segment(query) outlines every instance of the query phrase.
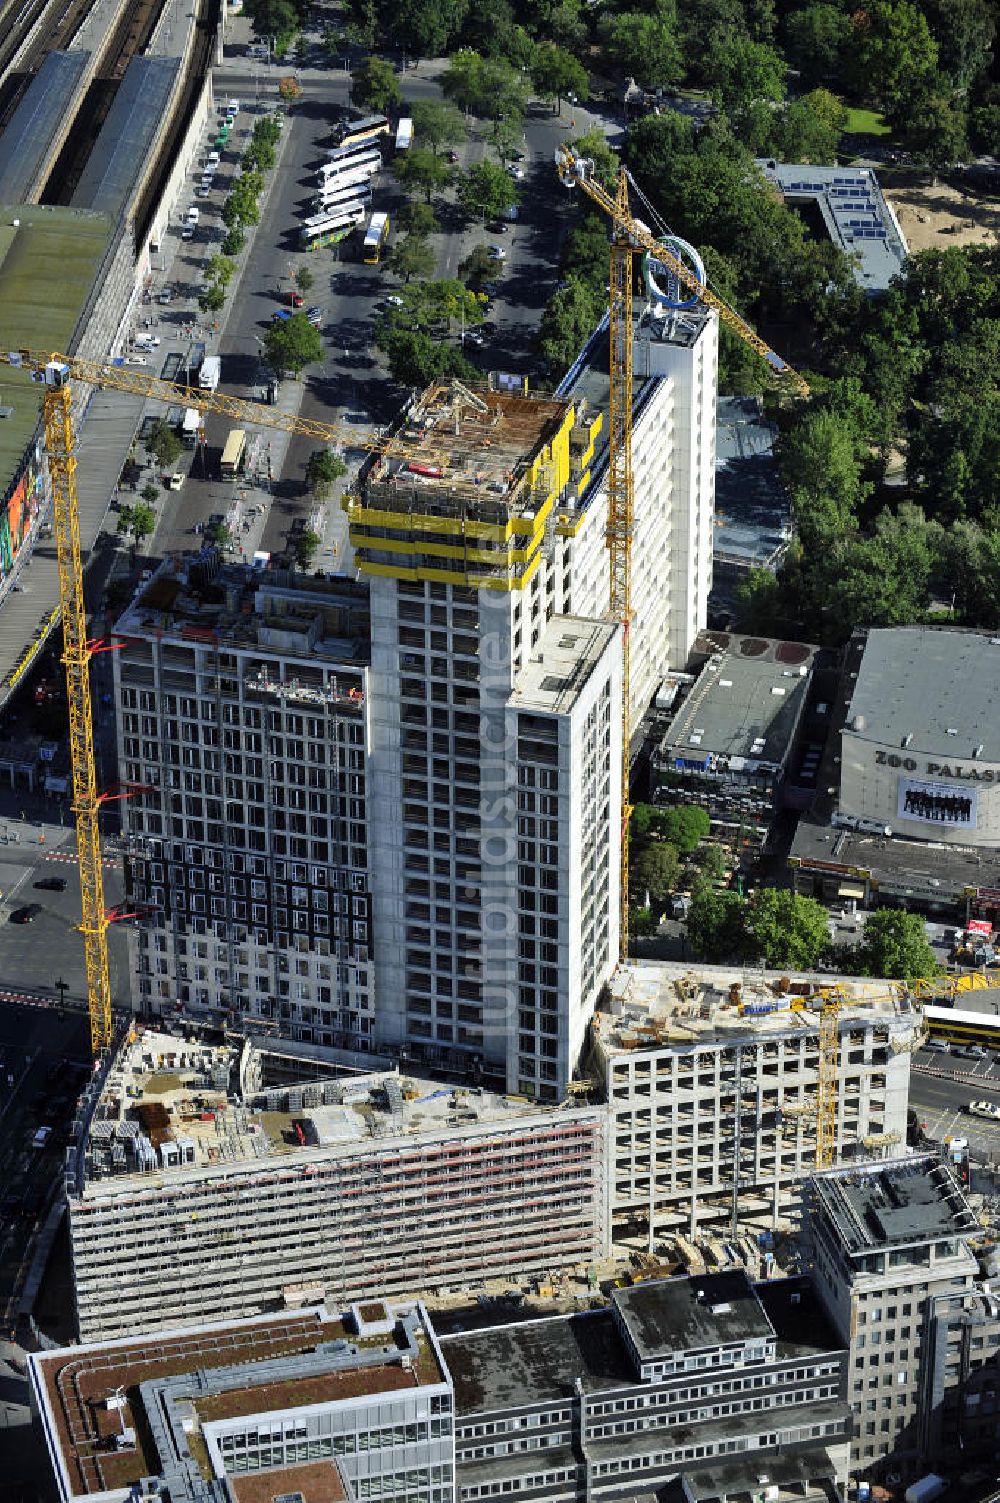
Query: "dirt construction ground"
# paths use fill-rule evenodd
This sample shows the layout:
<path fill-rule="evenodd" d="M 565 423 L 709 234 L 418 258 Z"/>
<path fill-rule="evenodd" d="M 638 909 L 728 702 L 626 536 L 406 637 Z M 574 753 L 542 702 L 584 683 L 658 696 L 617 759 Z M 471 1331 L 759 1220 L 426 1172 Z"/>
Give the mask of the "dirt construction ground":
<path fill-rule="evenodd" d="M 995 243 L 1000 227 L 1000 203 L 981 201 L 944 183 L 885 189 L 885 197 L 892 203 L 908 246 L 911 252 L 983 243 Z"/>

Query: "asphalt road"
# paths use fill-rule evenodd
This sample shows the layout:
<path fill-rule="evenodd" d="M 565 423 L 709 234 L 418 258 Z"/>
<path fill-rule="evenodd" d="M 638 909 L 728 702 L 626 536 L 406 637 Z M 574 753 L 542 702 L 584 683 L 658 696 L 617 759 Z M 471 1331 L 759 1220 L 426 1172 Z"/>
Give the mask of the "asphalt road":
<path fill-rule="evenodd" d="M 219 332 L 198 333 L 223 359 L 222 387 L 255 400 L 262 395 L 265 379 L 260 345 L 276 306 L 287 305 L 293 270 L 306 262 L 315 279 L 306 299 L 323 310 L 324 361 L 306 370 L 303 382 L 283 382 L 278 403 L 285 410 L 343 425 L 360 439 L 392 418 L 407 394 L 391 383 L 372 338 L 378 302 L 400 285 L 385 269 L 362 262 L 358 242 L 306 256 L 297 249 L 296 226 L 309 200 L 333 122 L 348 110 L 350 78 L 344 71 L 327 67 L 315 45 L 296 71 L 304 93 L 287 116 L 276 170 L 270 175 L 260 221 L 251 238 Z M 466 346 L 466 354 L 478 368 L 528 374 L 538 368 L 534 342 L 542 310 L 555 285 L 561 243 L 577 217 L 552 163 L 556 146 L 570 132 L 583 133 L 597 117 L 565 104 L 561 117 L 540 106 L 525 120 L 520 220 L 502 239 L 508 255 L 490 320 L 493 332 L 486 347 Z M 176 289 L 175 303 L 161 311 L 155 300 L 145 311 L 159 318 L 156 330 L 163 341 L 151 363 L 160 368 L 167 352 L 186 348 L 183 330 L 210 322 L 195 309 L 202 267 L 223 236 L 219 209 L 257 109 L 273 104 L 273 78 L 228 45 L 226 61 L 217 79 L 216 96 L 242 99 L 233 151 L 223 151 L 217 186 L 208 200 L 196 200 L 202 217 L 195 240 L 180 242 L 178 227 L 170 231 L 153 297 L 165 281 Z M 352 568 L 344 518 L 335 498 L 319 517 L 305 484 L 306 463 L 317 443 L 263 429 L 261 443 L 270 453 L 272 476 L 247 485 L 235 531 L 248 556 L 257 548 L 280 553 L 294 527 L 317 524 L 324 541 L 316 566 L 344 571 Z M 198 546 L 197 526 L 232 507 L 234 492 L 217 478 L 218 458 L 230 424 L 210 415 L 206 421 L 207 455 L 184 456 L 179 467 L 190 472 L 181 491 L 163 498 L 152 553 Z M 443 229 L 431 239 L 440 276 L 453 276 L 473 245 L 501 239 L 466 219 L 451 191 L 434 203 Z M 431 60 L 407 69 L 401 80 L 405 99 L 440 98 L 439 76 L 445 64 Z M 373 207 L 387 210 L 393 220 L 406 199 L 387 163 L 374 186 Z M 469 138 L 459 149 L 461 168 L 493 155 L 477 122 L 471 120 Z M 346 447 L 346 459 L 357 462 L 363 449 Z"/>
<path fill-rule="evenodd" d="M 1000 1123 L 970 1116 L 967 1109 L 970 1101 L 985 1099 L 1000 1104 L 1000 1059 L 991 1055 L 984 1059 L 961 1059 L 940 1051 L 922 1050 L 915 1055 L 910 1085 L 910 1104 L 929 1137 L 941 1142 L 947 1137 L 960 1136 L 968 1139 L 973 1157 L 1000 1160 Z M 940 1072 L 930 1075 L 922 1073 L 921 1066 Z M 974 1080 L 941 1077 L 946 1076 L 974 1076 Z"/>

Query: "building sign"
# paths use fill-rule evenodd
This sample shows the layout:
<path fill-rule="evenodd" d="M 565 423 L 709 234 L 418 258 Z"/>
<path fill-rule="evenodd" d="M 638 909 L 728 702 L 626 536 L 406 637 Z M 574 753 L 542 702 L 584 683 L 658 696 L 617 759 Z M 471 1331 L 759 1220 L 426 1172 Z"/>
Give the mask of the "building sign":
<path fill-rule="evenodd" d="M 995 768 L 968 766 L 927 761 L 922 769 L 927 775 L 961 779 L 976 782 L 993 782 L 998 780 Z M 904 769 L 908 772 L 918 771 L 918 764 L 915 758 L 887 752 L 883 750 L 875 750 L 875 764 Z"/>
<path fill-rule="evenodd" d="M 988 939 L 991 935 L 993 926 L 989 921 L 977 919 L 969 919 L 966 925 L 966 929 L 967 933 L 983 937 Z"/>
<path fill-rule="evenodd" d="M 977 821 L 977 790 L 946 783 L 930 782 L 905 777 L 898 779 L 897 814 L 900 818 L 975 830 Z"/>

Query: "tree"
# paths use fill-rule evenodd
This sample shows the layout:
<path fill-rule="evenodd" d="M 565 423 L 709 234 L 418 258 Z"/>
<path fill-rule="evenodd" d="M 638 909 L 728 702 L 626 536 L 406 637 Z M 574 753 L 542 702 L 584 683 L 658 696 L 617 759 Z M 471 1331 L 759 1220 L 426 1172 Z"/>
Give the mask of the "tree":
<path fill-rule="evenodd" d="M 561 113 L 562 98 L 574 93 L 581 101 L 587 99 L 589 84 L 588 73 L 573 55 L 553 42 L 541 42 L 536 47 L 532 57 L 529 71 L 534 89 L 542 99 L 556 101 L 557 113 Z"/>
<path fill-rule="evenodd" d="M 811 87 L 835 82 L 840 76 L 851 32 L 850 18 L 843 9 L 833 4 L 811 4 L 789 16 L 785 21 L 786 52 L 791 65 L 798 69 L 803 85 Z"/>
<path fill-rule="evenodd" d="M 710 831 L 710 819 L 706 810 L 697 806 L 682 805 L 655 811 L 654 825 L 658 833 L 685 855 L 691 854 Z"/>
<path fill-rule="evenodd" d="M 309 459 L 306 470 L 307 483 L 312 494 L 316 499 L 321 501 L 328 498 L 336 481 L 346 474 L 347 466 L 342 457 L 328 449 L 320 449 L 313 452 Z"/>
<path fill-rule="evenodd" d="M 575 153 L 593 162 L 595 179 L 607 190 L 613 194 L 617 188 L 620 166 L 619 156 L 609 145 L 601 131 L 595 129 L 581 135 L 572 143 Z"/>
<path fill-rule="evenodd" d="M 117 527 L 118 534 L 131 540 L 131 554 L 134 562 L 136 552 L 144 540 L 154 533 L 156 522 L 156 517 L 149 504 L 138 503 L 134 505 L 122 507 L 119 513 Z M 155 488 L 151 488 L 156 496 Z"/>
<path fill-rule="evenodd" d="M 881 909 L 867 917 L 863 941 L 853 951 L 853 964 L 859 974 L 910 981 L 939 974 L 940 967 L 927 940 L 923 921 L 919 915 L 900 910 Z"/>
<path fill-rule="evenodd" d="M 768 109 L 774 123 L 775 151 L 786 161 L 832 164 L 836 161 L 838 144 L 847 122 L 847 111 L 837 97 L 824 88 L 817 88 L 788 105 L 784 111 L 775 115 Z"/>
<path fill-rule="evenodd" d="M 436 153 L 443 147 L 454 147 L 466 139 L 466 130 L 462 115 L 455 105 L 443 100 L 430 99 L 424 100 L 407 101 L 406 106 L 413 120 L 415 138 Z"/>
<path fill-rule="evenodd" d="M 246 0 L 244 12 L 250 19 L 255 35 L 260 38 L 274 37 L 276 42 L 289 39 L 294 36 L 299 24 L 295 7 L 290 0 Z"/>
<path fill-rule="evenodd" d="M 221 243 L 221 251 L 223 255 L 230 257 L 236 257 L 244 247 L 246 240 L 246 234 L 238 220 L 227 232 Z"/>
<path fill-rule="evenodd" d="M 424 239 L 411 233 L 397 241 L 385 262 L 387 270 L 407 283 L 414 277 L 421 279 L 429 277 L 434 268 L 435 260 L 434 252 Z"/>
<path fill-rule="evenodd" d="M 662 905 L 670 894 L 677 886 L 680 874 L 680 860 L 676 849 L 669 842 L 651 842 L 639 852 L 631 864 L 630 873 L 631 892 L 638 897 L 642 897 L 648 892 L 653 905 Z"/>
<path fill-rule="evenodd" d="M 436 215 L 429 204 L 416 200 L 409 200 L 401 209 L 398 218 L 400 225 L 411 235 L 425 239 L 430 235 L 439 231 L 440 225 Z"/>
<path fill-rule="evenodd" d="M 712 93 L 727 114 L 737 116 L 757 100 L 777 102 L 783 99 L 786 65 L 780 53 L 766 44 L 753 41 L 746 36 L 735 32 L 725 32 L 715 36 L 710 43 L 704 65 Z"/>
<path fill-rule="evenodd" d="M 386 351 L 390 372 L 394 380 L 403 386 L 419 388 L 443 377 L 454 376 L 466 381 L 476 379 L 477 371 L 458 350 L 420 330 L 400 328 L 397 324 L 382 331 L 376 336 L 380 346 Z"/>
<path fill-rule="evenodd" d="M 269 171 L 274 167 L 276 160 L 276 147 L 265 140 L 252 138 L 245 150 L 241 159 L 241 168 L 245 171 L 256 171 L 265 172 Z"/>
<path fill-rule="evenodd" d="M 630 823 L 630 833 L 633 840 L 642 841 L 647 837 L 653 827 L 657 811 L 654 806 L 640 802 L 637 802 L 632 808 Z"/>
<path fill-rule="evenodd" d="M 694 954 L 709 961 L 724 961 L 741 957 L 744 936 L 743 923 L 744 902 L 736 892 L 718 889 L 709 882 L 702 880 L 695 884 L 687 917 L 687 937 Z"/>
<path fill-rule="evenodd" d="M 366 59 L 353 70 L 351 76 L 351 92 L 352 102 L 356 107 L 374 112 L 387 113 L 396 109 L 401 99 L 401 92 L 396 72 L 391 64 L 378 57 L 373 56 Z"/>
<path fill-rule="evenodd" d="M 198 304 L 201 311 L 207 313 L 219 311 L 225 305 L 225 293 L 222 287 L 213 283 L 204 288 L 198 296 Z"/>
<path fill-rule="evenodd" d="M 206 279 L 224 288 L 229 284 L 236 270 L 235 262 L 225 255 L 217 253 L 210 257 L 205 268 Z"/>
<path fill-rule="evenodd" d="M 305 264 L 299 264 L 296 269 L 294 275 L 295 284 L 300 293 L 306 294 L 310 291 L 314 284 L 314 274 L 311 268 Z"/>
<path fill-rule="evenodd" d="M 146 444 L 147 451 L 155 458 L 160 470 L 169 470 L 182 452 L 182 444 L 174 430 L 164 419 L 158 419 L 152 426 Z"/>
<path fill-rule="evenodd" d="M 412 146 L 409 151 L 396 156 L 393 162 L 393 170 L 398 180 L 407 187 L 424 193 L 429 205 L 433 193 L 444 191 L 452 182 L 454 174 L 447 162 L 427 147 Z"/>
<path fill-rule="evenodd" d="M 599 33 L 604 50 L 609 60 L 616 69 L 633 77 L 642 87 L 653 88 L 679 83 L 684 71 L 683 56 L 670 7 L 660 5 L 653 14 L 637 11 L 624 11 L 608 15 L 600 24 Z"/>
<path fill-rule="evenodd" d="M 318 361 L 322 356 L 322 344 L 319 333 L 309 322 L 305 315 L 301 312 L 271 325 L 264 336 L 265 357 L 272 371 L 279 376 L 286 374 L 298 375 L 305 365 Z"/>
<path fill-rule="evenodd" d="M 223 520 L 208 525 L 205 535 L 208 541 L 220 549 L 225 550 L 233 547 L 235 540 L 231 529 Z"/>
<path fill-rule="evenodd" d="M 934 88 L 938 66 L 938 50 L 924 14 L 909 0 L 875 0 L 860 15 L 854 27 L 854 84 L 861 96 L 877 102 L 894 125 L 905 128 L 911 101 Z"/>
<path fill-rule="evenodd" d="M 826 548 L 841 541 L 855 526 L 855 510 L 864 493 L 858 450 L 858 436 L 846 420 L 826 408 L 807 412 L 782 442 L 781 456 L 784 475 L 791 491 L 793 510 L 800 537 L 807 551 Z"/>
<path fill-rule="evenodd" d="M 808 970 L 814 968 L 830 947 L 828 911 L 815 899 L 804 897 L 787 890 L 759 888 L 748 902 L 744 914 L 745 950 L 748 957 L 762 960 L 766 965 Z"/>
<path fill-rule="evenodd" d="M 941 90 L 934 90 L 912 99 L 904 134 L 905 142 L 915 157 L 935 170 L 962 159 L 967 150 L 967 116 L 964 105 L 955 94 Z"/>
<path fill-rule="evenodd" d="M 296 78 L 292 76 L 282 76 L 278 82 L 278 93 L 281 100 L 287 103 L 293 103 L 300 97 L 302 90 Z"/>
<path fill-rule="evenodd" d="M 149 481 L 142 489 L 139 494 L 146 503 L 151 506 L 160 499 L 160 489 L 154 484 Z"/>
<path fill-rule="evenodd" d="M 282 128 L 278 120 L 272 115 L 264 115 L 255 122 L 251 138 L 254 143 L 263 143 L 276 148 L 281 136 Z"/>
<path fill-rule="evenodd" d="M 703 878 L 714 883 L 724 881 L 728 874 L 729 866 L 726 855 L 722 847 L 715 844 L 708 844 L 699 851 L 695 858 Z"/>
<path fill-rule="evenodd" d="M 448 68 L 440 81 L 443 92 L 462 109 L 492 119 L 513 115 L 522 117 L 526 107 L 525 85 L 520 75 L 505 59 L 485 58 L 472 49 L 464 49 L 450 57 Z"/>
<path fill-rule="evenodd" d="M 496 277 L 497 264 L 491 255 L 487 246 L 483 244 L 475 245 L 459 265 L 458 269 L 460 277 L 471 286 L 479 287 Z"/>
<path fill-rule="evenodd" d="M 518 196 L 517 186 L 502 167 L 488 160 L 473 165 L 459 181 L 459 198 L 463 208 L 470 214 L 485 219 L 502 215 L 508 206 L 517 202 Z"/>
<path fill-rule="evenodd" d="M 313 530 L 306 528 L 295 536 L 294 547 L 296 562 L 302 570 L 309 569 L 322 542 L 322 538 Z"/>
<path fill-rule="evenodd" d="M 446 53 L 461 33 L 468 10 L 468 0 L 393 0 L 390 31 L 393 38 L 418 56 L 439 57 Z"/>
<path fill-rule="evenodd" d="M 545 308 L 541 323 L 539 346 L 546 359 L 560 371 L 571 364 L 590 336 L 600 316 L 604 294 L 602 289 L 600 297 L 577 277 L 569 277 L 566 286 L 556 291 Z"/>

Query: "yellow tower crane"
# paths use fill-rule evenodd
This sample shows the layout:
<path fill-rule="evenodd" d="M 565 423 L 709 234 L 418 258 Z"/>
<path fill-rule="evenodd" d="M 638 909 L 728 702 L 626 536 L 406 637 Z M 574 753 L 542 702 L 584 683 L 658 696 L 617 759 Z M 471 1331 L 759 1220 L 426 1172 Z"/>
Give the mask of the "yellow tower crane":
<path fill-rule="evenodd" d="M 74 810 L 76 825 L 88 1002 L 92 1051 L 96 1059 L 112 1040 L 112 1018 L 107 933 L 111 920 L 104 903 L 99 814 L 104 797 L 98 789 L 94 757 L 89 663 L 101 645 L 88 638 L 77 503 L 73 397 L 74 385 L 109 388 L 151 399 L 174 402 L 181 398 L 188 407 L 329 442 L 339 441 L 385 453 L 406 453 L 412 446 L 404 440 L 360 438 L 354 429 L 288 414 L 216 390 L 182 389 L 137 370 L 108 363 L 26 350 L 0 352 L 0 364 L 27 370 L 43 387 L 43 424 L 52 485 L 69 716 Z"/>
<path fill-rule="evenodd" d="M 561 146 L 555 154 L 560 179 L 569 187 L 579 187 L 612 221 L 609 293 L 610 387 L 607 543 L 610 566 L 610 615 L 622 624 L 623 646 L 621 807 L 622 811 L 619 953 L 622 960 L 628 960 L 629 905 L 630 737 L 630 629 L 632 618 L 632 547 L 634 524 L 634 490 L 632 448 L 633 321 L 632 312 L 632 256 L 644 252 L 663 265 L 766 361 L 774 375 L 790 380 L 801 396 L 809 393 L 808 384 L 679 258 L 654 237 L 650 229 L 632 215 L 629 198 L 630 175 L 622 168 L 614 197 L 596 179 L 593 162 L 575 153 L 570 146 Z"/>

